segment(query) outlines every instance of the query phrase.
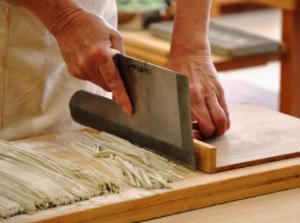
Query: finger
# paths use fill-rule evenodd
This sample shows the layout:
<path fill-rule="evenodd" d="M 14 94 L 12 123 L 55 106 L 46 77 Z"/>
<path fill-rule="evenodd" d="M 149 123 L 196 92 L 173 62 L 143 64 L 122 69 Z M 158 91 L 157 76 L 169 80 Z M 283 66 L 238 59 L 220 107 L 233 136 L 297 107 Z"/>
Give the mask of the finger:
<path fill-rule="evenodd" d="M 87 73 L 82 71 L 84 70 L 82 69 L 77 66 L 72 65 L 74 64 L 68 63 L 67 64 L 69 73 L 74 77 L 82 80 L 88 81 L 92 81 L 89 75 L 85 74 Z"/>
<path fill-rule="evenodd" d="M 106 91 L 110 92 L 111 90 L 110 88 L 106 83 L 103 78 L 102 75 L 99 70 L 101 69 L 91 70 L 93 69 L 86 69 L 86 71 L 85 71 L 88 75 L 89 76 L 89 80 L 98 85 Z M 90 68 L 95 67 L 91 62 L 90 66 L 87 66 Z"/>
<path fill-rule="evenodd" d="M 217 97 L 217 103 L 219 104 L 220 108 L 224 113 L 226 117 L 226 129 L 224 133 L 230 128 L 230 121 L 229 112 L 225 98 L 225 94 L 223 89 L 222 87 L 217 85 L 217 87 L 215 89 L 215 93 Z"/>
<path fill-rule="evenodd" d="M 79 79 L 89 81 L 100 86 L 101 87 L 105 90 L 108 91 L 110 91 L 110 89 L 105 82 L 102 77 L 100 73 L 99 74 L 99 69 L 94 65 L 98 62 L 95 62 L 95 59 L 85 60 L 79 57 L 78 66 L 74 66 L 68 65 L 69 70 L 72 76 L 73 76 Z"/>
<path fill-rule="evenodd" d="M 201 135 L 199 131 L 197 130 L 192 130 L 192 134 L 194 139 L 201 139 Z"/>
<path fill-rule="evenodd" d="M 227 117 L 224 111 L 220 105 L 217 99 L 211 97 L 207 99 L 206 103 L 211 115 L 213 121 L 216 127 L 215 134 L 216 136 L 220 136 L 224 134 L 227 130 Z"/>
<path fill-rule="evenodd" d="M 106 83 L 102 77 L 102 76 L 99 72 L 95 75 L 92 75 L 91 79 L 93 80 L 90 80 L 94 83 L 95 83 L 105 90 L 106 91 L 111 92 L 111 89 L 110 88 Z"/>
<path fill-rule="evenodd" d="M 124 84 L 118 71 L 111 57 L 109 52 L 107 52 L 107 59 L 101 63 L 99 67 L 99 71 L 100 71 L 104 81 L 114 94 L 115 100 L 126 114 L 131 114 L 132 112 L 132 108 L 129 97 L 125 88 Z"/>
<path fill-rule="evenodd" d="M 195 120 L 193 120 L 192 123 L 192 129 L 195 130 L 199 130 L 199 125 L 197 121 Z"/>
<path fill-rule="evenodd" d="M 230 127 L 231 123 L 229 114 L 229 110 L 227 106 L 227 102 L 226 104 L 224 93 L 223 92 L 223 96 L 218 98 L 219 103 L 225 114 L 227 119 L 227 131 Z"/>
<path fill-rule="evenodd" d="M 206 107 L 206 105 L 203 109 L 202 107 L 202 111 L 197 113 L 195 116 L 198 122 L 199 127 L 199 131 L 202 136 L 207 138 L 212 136 L 214 133 L 216 129 L 216 128 L 212 119 L 211 118 L 209 113 Z"/>
<path fill-rule="evenodd" d="M 116 32 L 112 33 L 110 36 L 111 44 L 113 45 L 110 47 L 119 51 L 123 54 L 125 53 L 124 45 L 123 42 L 122 38 L 120 34 Z"/>
<path fill-rule="evenodd" d="M 197 104 L 197 106 L 193 106 L 193 107 L 192 111 L 195 118 L 197 120 L 200 134 L 204 137 L 209 137 L 213 135 L 215 131 L 215 125 L 213 121 L 207 108 L 206 104 L 202 103 L 201 104 Z"/>
<path fill-rule="evenodd" d="M 193 116 L 192 114 L 192 132 L 193 138 L 197 139 L 201 139 L 201 135 L 199 130 L 199 126 L 198 123 Z"/>

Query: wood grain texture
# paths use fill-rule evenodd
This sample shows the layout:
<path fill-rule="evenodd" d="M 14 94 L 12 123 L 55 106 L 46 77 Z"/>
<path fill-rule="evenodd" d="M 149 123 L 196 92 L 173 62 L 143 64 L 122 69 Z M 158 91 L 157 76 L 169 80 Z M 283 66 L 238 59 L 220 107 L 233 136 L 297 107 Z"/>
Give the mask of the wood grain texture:
<path fill-rule="evenodd" d="M 230 129 L 224 136 L 206 141 L 209 146 L 205 147 L 199 147 L 201 155 L 202 156 L 195 159 L 201 159 L 200 163 L 203 163 L 197 168 L 209 173 L 224 171 L 247 166 L 260 164 L 278 160 L 291 158 L 300 156 L 300 119 L 280 113 L 263 107 L 251 104 L 238 104 L 230 106 L 230 111 L 232 124 Z M 217 156 L 214 158 L 210 157 L 213 155 Z M 212 148 L 212 152 L 208 151 Z M 215 167 L 210 165 L 215 164 Z M 217 160 L 212 162 L 211 160 Z"/>
<path fill-rule="evenodd" d="M 1 105 L 0 112 L 0 128 L 2 128 L 3 122 L 3 115 L 4 111 L 3 107 L 4 101 L 4 94 L 6 86 L 6 83 L 5 78 L 7 74 L 6 73 L 6 65 L 8 45 L 9 33 L 9 29 L 11 21 L 10 20 L 11 16 L 10 7 L 0 6 L 0 26 L 2 27 L 0 30 L 0 107 Z"/>
<path fill-rule="evenodd" d="M 249 222 L 262 223 L 270 222 L 275 223 L 281 223 L 285 222 L 292 223 L 298 223 L 300 214 L 299 212 L 300 206 L 300 188 L 298 188 L 270 194 L 228 203 L 200 209 L 160 218 L 142 222 L 145 223 L 167 223 L 174 222 L 195 223 L 195 219 L 209 219 L 209 222 L 218 223 L 222 223 L 226 222 L 233 223 L 245 223 Z"/>
<path fill-rule="evenodd" d="M 207 173 L 213 173 L 217 171 L 216 167 L 217 151 L 216 153 L 217 148 L 216 147 L 198 140 L 195 140 L 194 138 L 194 148 L 195 152 L 196 166 L 198 170 L 201 170 Z"/>

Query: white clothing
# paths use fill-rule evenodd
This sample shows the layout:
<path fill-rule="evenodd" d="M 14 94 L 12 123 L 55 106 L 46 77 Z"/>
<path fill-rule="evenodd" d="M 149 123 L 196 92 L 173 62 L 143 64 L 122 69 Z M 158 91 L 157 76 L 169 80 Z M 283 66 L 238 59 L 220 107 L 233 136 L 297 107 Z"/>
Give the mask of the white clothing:
<path fill-rule="evenodd" d="M 102 95 L 110 95 L 99 87 L 87 81 L 83 81 L 75 78 L 70 75 L 60 53 L 56 40 L 40 21 L 28 10 L 21 5 L 17 0 L 0 0 L 0 139 L 11 140 L 35 136 L 48 133 L 55 133 L 74 129 L 80 126 L 73 122 L 70 116 L 69 107 L 69 101 L 73 93 L 78 90 L 83 89 Z M 116 2 L 113 0 L 79 0 L 78 2 L 86 9 L 99 15 L 108 21 L 112 26 L 116 27 L 117 23 Z"/>

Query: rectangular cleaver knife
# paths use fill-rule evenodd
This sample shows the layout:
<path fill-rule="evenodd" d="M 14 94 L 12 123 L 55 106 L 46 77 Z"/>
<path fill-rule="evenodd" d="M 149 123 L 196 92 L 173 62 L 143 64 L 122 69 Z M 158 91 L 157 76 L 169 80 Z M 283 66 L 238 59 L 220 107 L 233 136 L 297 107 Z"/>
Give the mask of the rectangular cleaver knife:
<path fill-rule="evenodd" d="M 116 65 L 124 82 L 133 107 L 133 113 L 130 117 L 123 112 L 116 102 L 107 98 L 84 91 L 78 91 L 72 97 L 69 104 L 71 115 L 73 120 L 81 124 L 95 129 L 99 131 L 104 131 L 120 137 L 171 160 L 181 164 L 191 169 L 195 169 L 195 159 L 192 134 L 192 130 L 191 113 L 189 99 L 189 78 L 185 75 L 121 54 L 115 54 L 113 58 Z"/>

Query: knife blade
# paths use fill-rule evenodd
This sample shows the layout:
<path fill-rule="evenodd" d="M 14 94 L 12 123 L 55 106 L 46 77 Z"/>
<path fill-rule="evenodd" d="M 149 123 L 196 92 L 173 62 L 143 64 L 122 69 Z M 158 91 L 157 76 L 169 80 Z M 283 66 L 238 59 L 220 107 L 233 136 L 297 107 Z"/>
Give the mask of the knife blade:
<path fill-rule="evenodd" d="M 189 81 L 188 76 L 121 54 L 115 54 L 113 58 L 122 78 L 131 101 L 133 108 L 133 113 L 130 117 L 123 112 L 116 102 L 107 98 L 84 91 L 78 91 L 72 97 L 69 104 L 71 115 L 73 120 L 81 124 L 95 129 L 99 131 L 104 131 L 116 135 L 142 147 L 183 165 L 191 169 L 195 169 L 195 160 L 193 144 L 191 114 L 189 100 Z"/>

